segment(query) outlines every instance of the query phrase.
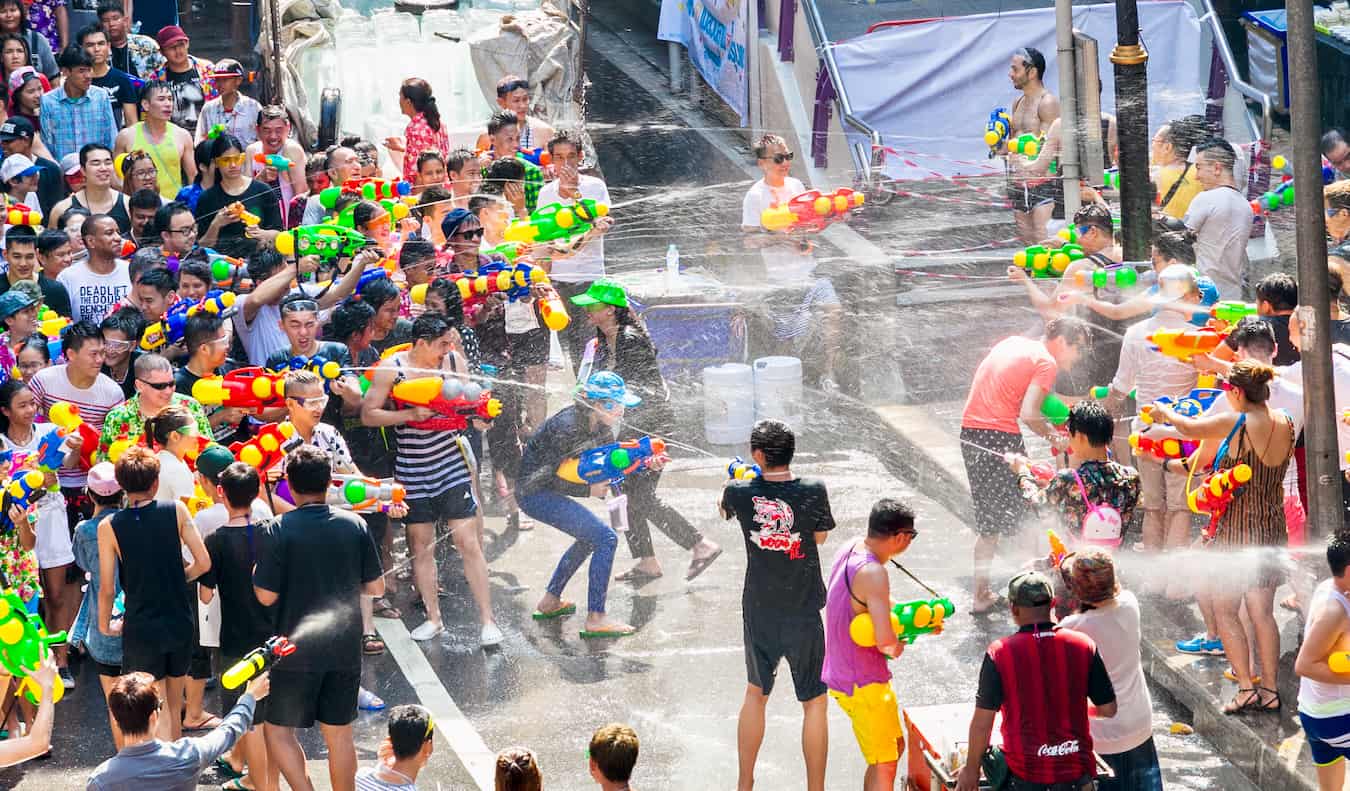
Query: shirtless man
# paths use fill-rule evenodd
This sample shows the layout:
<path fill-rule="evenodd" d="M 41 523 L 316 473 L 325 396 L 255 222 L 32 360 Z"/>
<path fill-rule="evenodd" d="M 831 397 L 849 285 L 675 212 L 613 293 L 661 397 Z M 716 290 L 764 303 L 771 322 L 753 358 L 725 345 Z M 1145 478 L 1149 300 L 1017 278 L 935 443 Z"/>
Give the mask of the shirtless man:
<path fill-rule="evenodd" d="M 1060 113 L 1059 100 L 1042 84 L 1046 63 L 1044 55 L 1034 48 L 1024 47 L 1013 53 L 1010 60 L 1009 78 L 1020 94 L 1012 102 L 1010 141 L 1027 132 L 1043 138 Z M 1012 203 L 1019 236 L 1028 245 L 1037 244 L 1046 237 L 1046 225 L 1052 214 L 1055 197 L 1052 180 L 1036 173 L 1027 157 L 1007 152 L 1009 167 L 1009 198 Z"/>
<path fill-rule="evenodd" d="M 1314 593 L 1303 644 L 1296 658 L 1294 670 L 1300 678 L 1298 700 L 1299 717 L 1311 749 L 1321 791 L 1343 788 L 1345 779 L 1345 757 L 1350 754 L 1345 735 L 1346 721 L 1350 714 L 1350 675 L 1333 670 L 1330 661 L 1333 654 L 1350 649 L 1350 576 L 1346 573 L 1350 558 L 1350 535 L 1341 530 L 1330 540 L 1326 552 L 1331 577 L 1320 584 Z"/>

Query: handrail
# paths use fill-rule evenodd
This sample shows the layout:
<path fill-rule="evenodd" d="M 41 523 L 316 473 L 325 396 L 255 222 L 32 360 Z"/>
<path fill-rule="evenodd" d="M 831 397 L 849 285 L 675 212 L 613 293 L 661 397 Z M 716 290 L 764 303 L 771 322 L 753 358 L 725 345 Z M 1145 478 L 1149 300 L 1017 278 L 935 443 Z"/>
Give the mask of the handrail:
<path fill-rule="evenodd" d="M 846 89 L 840 78 L 831 43 L 826 36 L 825 29 L 814 0 L 800 0 L 818 57 L 825 67 L 834 86 L 841 122 L 854 128 L 868 137 L 870 146 L 865 152 L 861 143 L 851 144 L 849 149 L 856 171 L 864 185 L 870 186 L 872 179 L 872 165 L 874 153 L 881 145 L 881 135 L 877 130 L 854 114 Z"/>
<path fill-rule="evenodd" d="M 1262 122 L 1259 130 L 1250 115 L 1247 116 L 1254 137 L 1260 140 L 1269 140 L 1273 129 L 1273 101 L 1269 94 L 1263 92 L 1241 79 L 1234 56 L 1218 19 L 1218 15 L 1211 0 L 1201 0 L 1206 14 L 1198 20 L 1207 23 L 1210 28 L 1219 57 L 1228 73 L 1228 83 L 1243 96 L 1261 104 L 1262 110 Z"/>

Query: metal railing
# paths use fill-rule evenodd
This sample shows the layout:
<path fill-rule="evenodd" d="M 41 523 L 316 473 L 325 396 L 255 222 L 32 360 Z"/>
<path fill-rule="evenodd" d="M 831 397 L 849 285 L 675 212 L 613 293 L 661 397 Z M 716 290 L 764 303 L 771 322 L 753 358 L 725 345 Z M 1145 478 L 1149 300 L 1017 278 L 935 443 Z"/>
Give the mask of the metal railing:
<path fill-rule="evenodd" d="M 1233 54 L 1219 20 L 1218 15 L 1211 0 L 1199 0 L 1205 12 L 1199 21 L 1209 26 L 1213 39 L 1213 44 L 1228 74 L 1228 84 L 1244 97 L 1261 105 L 1262 111 L 1261 123 L 1259 128 L 1250 114 L 1245 114 L 1254 138 L 1260 140 L 1269 140 L 1273 129 L 1273 109 L 1274 103 L 1270 95 L 1258 89 L 1242 79 Z"/>
<path fill-rule="evenodd" d="M 824 25 L 814 0 L 801 0 L 801 6 L 807 22 L 819 60 L 824 66 L 835 88 L 837 111 L 842 123 L 867 136 L 867 143 L 850 142 L 849 149 L 859 183 L 867 187 L 871 187 L 874 156 L 881 146 L 880 132 L 854 114 L 845 86 L 840 78 L 832 47 L 832 42 L 827 38 Z"/>

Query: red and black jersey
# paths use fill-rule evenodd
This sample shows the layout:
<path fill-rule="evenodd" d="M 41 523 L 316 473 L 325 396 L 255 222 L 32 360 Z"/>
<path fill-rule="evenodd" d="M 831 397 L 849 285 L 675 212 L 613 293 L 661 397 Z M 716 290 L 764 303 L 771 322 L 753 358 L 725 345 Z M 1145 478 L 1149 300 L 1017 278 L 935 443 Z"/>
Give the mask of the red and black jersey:
<path fill-rule="evenodd" d="M 1115 693 L 1104 665 L 1091 638 L 1079 632 L 1057 629 L 1047 623 L 1022 627 L 1017 634 L 991 643 L 982 667 L 975 705 L 983 710 L 1002 710 L 1002 747 L 1010 770 L 1018 778 L 1035 783 L 1072 782 L 1094 773 L 1094 764 L 1086 700 L 1102 706 L 1115 701 Z"/>

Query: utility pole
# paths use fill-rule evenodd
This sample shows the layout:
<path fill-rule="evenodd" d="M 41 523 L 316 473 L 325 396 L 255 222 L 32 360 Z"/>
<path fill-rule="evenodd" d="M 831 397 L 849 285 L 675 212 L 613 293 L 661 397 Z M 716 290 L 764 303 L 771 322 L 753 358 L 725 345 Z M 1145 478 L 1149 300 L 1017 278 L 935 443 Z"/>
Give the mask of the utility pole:
<path fill-rule="evenodd" d="M 1150 256 L 1151 234 L 1151 189 L 1149 179 L 1149 151 L 1147 63 L 1149 53 L 1140 45 L 1137 0 L 1116 0 L 1116 16 L 1118 40 L 1110 55 L 1114 67 L 1121 206 L 1122 249 L 1125 260 L 1148 260 Z"/>
<path fill-rule="evenodd" d="M 1293 167 L 1296 198 L 1296 245 L 1300 302 L 1299 317 L 1302 327 L 1300 346 L 1304 392 L 1305 432 L 1309 522 L 1314 537 L 1328 538 L 1342 526 L 1341 492 L 1329 331 L 1330 315 L 1326 235 L 1320 152 L 1320 94 L 1312 4 L 1301 0 L 1287 0 L 1287 15 L 1291 100 L 1291 136 L 1294 148 Z"/>
<path fill-rule="evenodd" d="M 1056 0 L 1056 30 L 1061 116 L 1060 115 L 1059 177 L 1063 187 L 1065 218 L 1071 221 L 1080 206 L 1079 175 L 1079 124 L 1081 119 L 1077 100 L 1078 92 L 1076 83 L 1072 10 L 1071 0 Z"/>

